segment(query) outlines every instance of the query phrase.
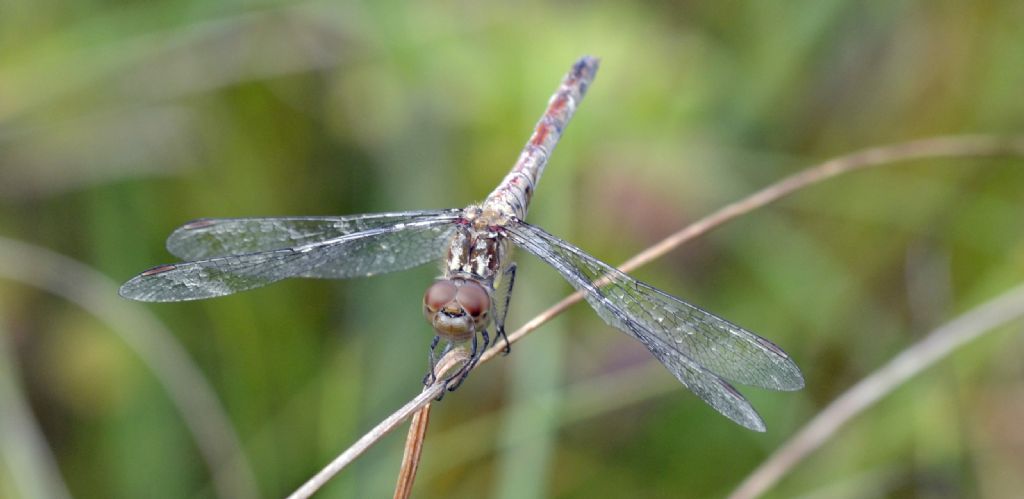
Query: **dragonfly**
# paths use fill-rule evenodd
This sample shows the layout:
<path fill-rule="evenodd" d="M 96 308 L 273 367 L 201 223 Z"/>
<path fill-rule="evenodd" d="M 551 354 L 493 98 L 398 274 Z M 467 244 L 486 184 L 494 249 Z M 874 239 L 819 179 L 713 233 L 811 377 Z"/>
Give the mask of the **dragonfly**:
<path fill-rule="evenodd" d="M 200 219 L 185 224 L 168 236 L 167 249 L 185 262 L 156 266 L 130 279 L 119 290 L 122 297 L 145 302 L 174 302 L 218 297 L 258 287 L 287 278 L 316 278 L 337 279 L 369 276 L 406 269 L 442 258 L 442 275 L 427 287 L 421 309 L 434 334 L 429 350 L 430 368 L 423 383 L 434 383 L 436 359 L 458 344 L 470 350 L 469 358 L 456 373 L 442 380 L 453 391 L 466 377 L 493 340 L 504 340 L 504 353 L 510 350 L 504 327 L 517 267 L 510 254 L 517 247 L 551 266 L 578 291 L 605 322 L 639 340 L 682 384 L 717 411 L 746 428 L 765 432 L 764 420 L 730 382 L 774 390 L 793 391 L 804 387 L 802 372 L 790 357 L 776 344 L 724 319 L 633 278 L 546 231 L 524 221 L 530 201 L 551 154 L 597 73 L 599 59 L 584 55 L 566 73 L 510 172 L 484 201 L 466 208 L 365 214 L 351 216 Z"/>

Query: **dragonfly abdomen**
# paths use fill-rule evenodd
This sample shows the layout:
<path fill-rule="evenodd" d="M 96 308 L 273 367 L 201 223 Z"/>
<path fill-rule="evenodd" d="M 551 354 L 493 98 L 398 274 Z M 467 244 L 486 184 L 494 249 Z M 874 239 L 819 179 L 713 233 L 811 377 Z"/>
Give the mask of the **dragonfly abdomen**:
<path fill-rule="evenodd" d="M 549 158 L 566 127 L 596 74 L 600 62 L 596 57 L 584 56 L 576 62 L 563 79 L 558 89 L 552 96 L 544 113 L 539 121 L 511 171 L 488 197 L 485 204 L 525 220 L 529 203 Z"/>

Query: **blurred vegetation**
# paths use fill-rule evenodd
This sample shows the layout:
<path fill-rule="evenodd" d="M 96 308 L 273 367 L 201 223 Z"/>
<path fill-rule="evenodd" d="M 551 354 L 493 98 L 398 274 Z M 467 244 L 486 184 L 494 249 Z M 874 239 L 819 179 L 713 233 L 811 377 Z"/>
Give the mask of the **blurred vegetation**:
<path fill-rule="evenodd" d="M 1 2 L 0 13 L 0 236 L 64 254 L 118 281 L 171 259 L 162 242 L 175 226 L 197 217 L 339 214 L 461 206 L 484 197 L 509 168 L 562 74 L 581 53 L 602 56 L 602 67 L 540 185 L 529 219 L 613 264 L 727 202 L 822 159 L 874 145 L 953 133 L 1015 134 L 1024 129 L 1024 4 L 1018 1 L 918 2 L 803 1 L 481 4 L 470 2 Z M 920 161 L 843 177 L 743 218 L 637 272 L 639 277 L 746 326 L 783 346 L 804 370 L 808 388 L 795 394 L 745 390 L 769 425 L 767 434 L 749 432 L 721 417 L 681 387 L 639 344 L 606 326 L 583 304 L 518 345 L 512 355 L 480 367 L 463 387 L 436 407 L 415 492 L 420 497 L 698 497 L 724 494 L 823 405 L 933 327 L 1024 279 L 1024 162 L 1018 159 Z M 182 304 L 129 305 L 160 318 L 194 361 L 226 410 L 263 497 L 284 496 L 420 388 L 430 333 L 418 309 L 422 290 L 437 269 L 429 268 L 349 282 L 289 281 L 227 298 Z M 73 497 L 212 497 L 218 495 L 192 433 L 148 363 L 134 353 L 111 324 L 35 284 L 0 280 L 0 376 L 4 376 L 3 431 L 10 431 L 20 396 Z M 778 497 L 1009 497 L 1024 487 L 1024 339 L 1013 330 L 987 336 L 896 392 L 799 467 L 771 493 Z M 393 488 L 403 437 L 394 434 L 324 489 L 321 497 L 383 497 Z M 517 326 L 570 290 L 551 270 L 522 254 L 510 324 Z M 45 458 L 34 459 L 8 432 L 0 468 L 0 497 L 46 491 Z"/>

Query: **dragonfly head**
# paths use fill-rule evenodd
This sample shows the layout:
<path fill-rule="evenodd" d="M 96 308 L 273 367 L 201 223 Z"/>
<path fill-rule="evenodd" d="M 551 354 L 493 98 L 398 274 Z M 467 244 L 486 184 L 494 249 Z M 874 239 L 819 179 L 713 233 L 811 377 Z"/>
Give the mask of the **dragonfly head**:
<path fill-rule="evenodd" d="M 490 308 L 490 296 L 486 289 L 476 281 L 461 279 L 438 279 L 429 287 L 424 295 L 423 311 L 427 321 L 431 323 L 437 334 L 449 340 L 462 341 L 470 339 L 476 332 L 485 326 Z"/>

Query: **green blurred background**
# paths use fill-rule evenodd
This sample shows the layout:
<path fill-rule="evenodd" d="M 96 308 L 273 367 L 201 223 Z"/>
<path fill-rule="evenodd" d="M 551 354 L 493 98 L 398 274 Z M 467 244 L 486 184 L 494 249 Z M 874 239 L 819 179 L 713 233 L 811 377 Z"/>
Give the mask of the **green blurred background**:
<path fill-rule="evenodd" d="M 231 297 L 183 304 L 142 305 L 117 299 L 113 286 L 146 268 L 173 260 L 162 243 L 173 228 L 197 217 L 323 215 L 463 206 L 484 197 L 509 169 L 560 77 L 580 54 L 600 55 L 603 67 L 542 180 L 529 219 L 613 264 L 721 206 L 814 162 L 865 147 L 942 134 L 1019 132 L 1024 126 L 1024 4 L 1019 1 L 581 2 L 483 5 L 475 2 L 0 2 L 0 314 L 3 439 L 0 497 L 60 493 L 58 474 L 74 497 L 219 497 L 200 449 L 224 435 L 195 436 L 154 368 L 191 373 L 175 354 L 182 347 L 223 406 L 244 453 L 233 469 L 250 469 L 259 496 L 286 495 L 370 427 L 419 391 L 431 332 L 419 311 L 421 294 L 436 266 L 354 281 L 289 281 Z M 743 390 L 766 419 L 768 433 L 754 434 L 721 417 L 680 386 L 638 343 L 606 326 L 581 304 L 514 347 L 512 355 L 480 367 L 462 388 L 435 408 L 415 492 L 417 497 L 698 497 L 723 495 L 831 399 L 942 322 L 1024 279 L 1024 162 L 1018 159 L 921 161 L 842 177 L 744 217 L 636 272 L 638 277 L 759 332 L 787 350 L 804 370 L 808 387 L 796 394 Z M 1024 342 L 1014 328 L 988 335 L 900 389 L 847 428 L 772 491 L 774 497 L 1009 497 L 1024 488 Z M 321 497 L 386 497 L 392 492 L 404 435 L 386 438 L 323 490 Z M 517 326 L 570 291 L 554 272 L 522 253 L 510 324 Z M 65 271 L 44 249 L 65 255 L 103 275 Z M 222 472 L 244 494 L 246 473 Z"/>

